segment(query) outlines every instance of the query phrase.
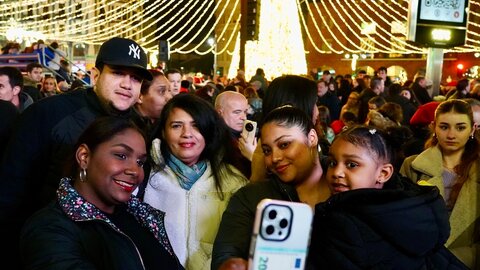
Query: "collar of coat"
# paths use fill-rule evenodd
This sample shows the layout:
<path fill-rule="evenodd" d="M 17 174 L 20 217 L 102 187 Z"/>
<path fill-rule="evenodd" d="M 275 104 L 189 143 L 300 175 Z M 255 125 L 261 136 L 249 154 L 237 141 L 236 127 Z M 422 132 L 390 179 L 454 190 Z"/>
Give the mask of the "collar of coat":
<path fill-rule="evenodd" d="M 63 211 L 68 217 L 74 221 L 79 221 L 100 220 L 105 222 L 118 232 L 122 231 L 99 209 L 80 195 L 72 186 L 72 180 L 66 176 L 65 178 L 61 179 L 59 187 L 57 190 L 57 196 L 58 202 Z M 132 214 L 139 223 L 150 230 L 154 235 L 156 239 L 160 242 L 170 255 L 174 254 L 173 250 L 168 239 L 167 234 L 165 229 L 164 218 L 165 213 L 152 207 L 149 205 L 140 201 L 139 199 L 132 195 L 130 199 L 126 204 L 128 213 Z"/>
<path fill-rule="evenodd" d="M 472 166 L 469 172 L 469 179 L 463 184 L 454 207 L 450 215 L 451 234 L 446 244 L 448 248 L 456 247 L 465 245 L 465 238 L 461 237 L 466 231 L 473 230 L 476 221 L 480 216 L 480 211 L 477 211 L 480 200 L 479 192 L 480 190 L 479 172 L 480 162 L 476 161 Z M 442 156 L 439 147 L 437 146 L 426 149 L 413 160 L 411 165 L 413 169 L 428 176 L 422 180 L 426 180 L 429 184 L 437 186 L 440 190 L 442 196 L 444 196 L 444 187 L 442 175 L 443 168 L 442 165 Z M 471 245 L 468 239 L 468 245 Z M 472 234 L 467 232 L 467 235 Z"/>
<path fill-rule="evenodd" d="M 442 154 L 440 149 L 438 145 L 433 147 L 428 148 L 419 154 L 417 156 L 412 162 L 412 167 L 416 170 L 431 177 L 438 176 L 442 176 L 443 171 L 442 160 Z"/>

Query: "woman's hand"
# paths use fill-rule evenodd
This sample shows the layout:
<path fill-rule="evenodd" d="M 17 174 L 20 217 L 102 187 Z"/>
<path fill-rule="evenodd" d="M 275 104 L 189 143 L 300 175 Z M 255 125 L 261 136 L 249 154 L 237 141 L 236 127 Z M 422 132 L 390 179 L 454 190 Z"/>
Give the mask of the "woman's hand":
<path fill-rule="evenodd" d="M 251 168 L 251 174 L 250 181 L 253 182 L 259 181 L 263 181 L 268 178 L 267 177 L 267 169 L 265 163 L 263 151 L 260 145 L 258 145 L 255 150 L 252 157 Z"/>
<path fill-rule="evenodd" d="M 247 270 L 247 265 L 248 265 L 247 261 L 241 258 L 231 258 L 226 261 L 220 266 L 219 270 Z"/>
<path fill-rule="evenodd" d="M 241 153 L 244 157 L 251 161 L 255 150 L 257 146 L 257 141 L 255 137 L 252 142 L 253 143 L 248 143 L 246 139 L 242 135 L 238 140 L 238 146 Z"/>

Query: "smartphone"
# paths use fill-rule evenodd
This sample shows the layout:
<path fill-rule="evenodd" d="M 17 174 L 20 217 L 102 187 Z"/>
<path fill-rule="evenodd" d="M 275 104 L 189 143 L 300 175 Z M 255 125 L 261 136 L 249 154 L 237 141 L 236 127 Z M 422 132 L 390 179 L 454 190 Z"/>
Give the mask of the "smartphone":
<path fill-rule="evenodd" d="M 244 137 L 249 144 L 253 144 L 253 140 L 255 140 L 257 125 L 256 121 L 246 120 L 245 119 L 241 136 Z"/>
<path fill-rule="evenodd" d="M 306 257 L 310 239 L 311 226 L 313 215 L 313 211 L 309 205 L 301 203 L 268 199 L 264 199 L 257 206 L 255 219 L 249 255 L 249 270 L 264 270 L 268 269 L 283 270 L 289 270 L 304 269 Z"/>

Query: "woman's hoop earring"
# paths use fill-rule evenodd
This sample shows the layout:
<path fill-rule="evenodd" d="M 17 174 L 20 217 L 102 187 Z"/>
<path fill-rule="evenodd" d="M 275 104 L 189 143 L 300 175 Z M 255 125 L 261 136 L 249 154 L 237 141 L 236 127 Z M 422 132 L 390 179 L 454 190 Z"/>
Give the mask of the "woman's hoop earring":
<path fill-rule="evenodd" d="M 472 135 L 474 134 L 470 135 L 470 139 L 473 140 L 474 139 L 474 135 Z"/>
<path fill-rule="evenodd" d="M 85 182 L 87 179 L 87 173 L 86 169 L 82 168 L 79 173 L 79 178 L 81 182 Z"/>

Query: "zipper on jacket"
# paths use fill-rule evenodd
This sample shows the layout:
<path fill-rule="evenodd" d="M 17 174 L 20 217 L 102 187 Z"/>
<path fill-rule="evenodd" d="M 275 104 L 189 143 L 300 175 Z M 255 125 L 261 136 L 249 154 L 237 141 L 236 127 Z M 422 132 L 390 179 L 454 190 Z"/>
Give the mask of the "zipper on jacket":
<path fill-rule="evenodd" d="M 284 186 L 281 186 L 281 187 L 283 191 L 287 196 L 290 201 L 293 202 L 295 201 L 291 198 L 291 197 L 289 193 Z"/>
<path fill-rule="evenodd" d="M 105 224 L 109 227 L 114 231 L 124 236 L 131 242 L 135 249 L 139 258 L 143 269 L 146 270 L 142 257 L 137 247 L 131 238 L 127 235 L 118 229 L 118 230 L 110 225 L 109 223 L 104 220 L 100 219 L 92 219 L 88 220 L 81 220 L 77 222 L 79 222 L 98 221 Z"/>

